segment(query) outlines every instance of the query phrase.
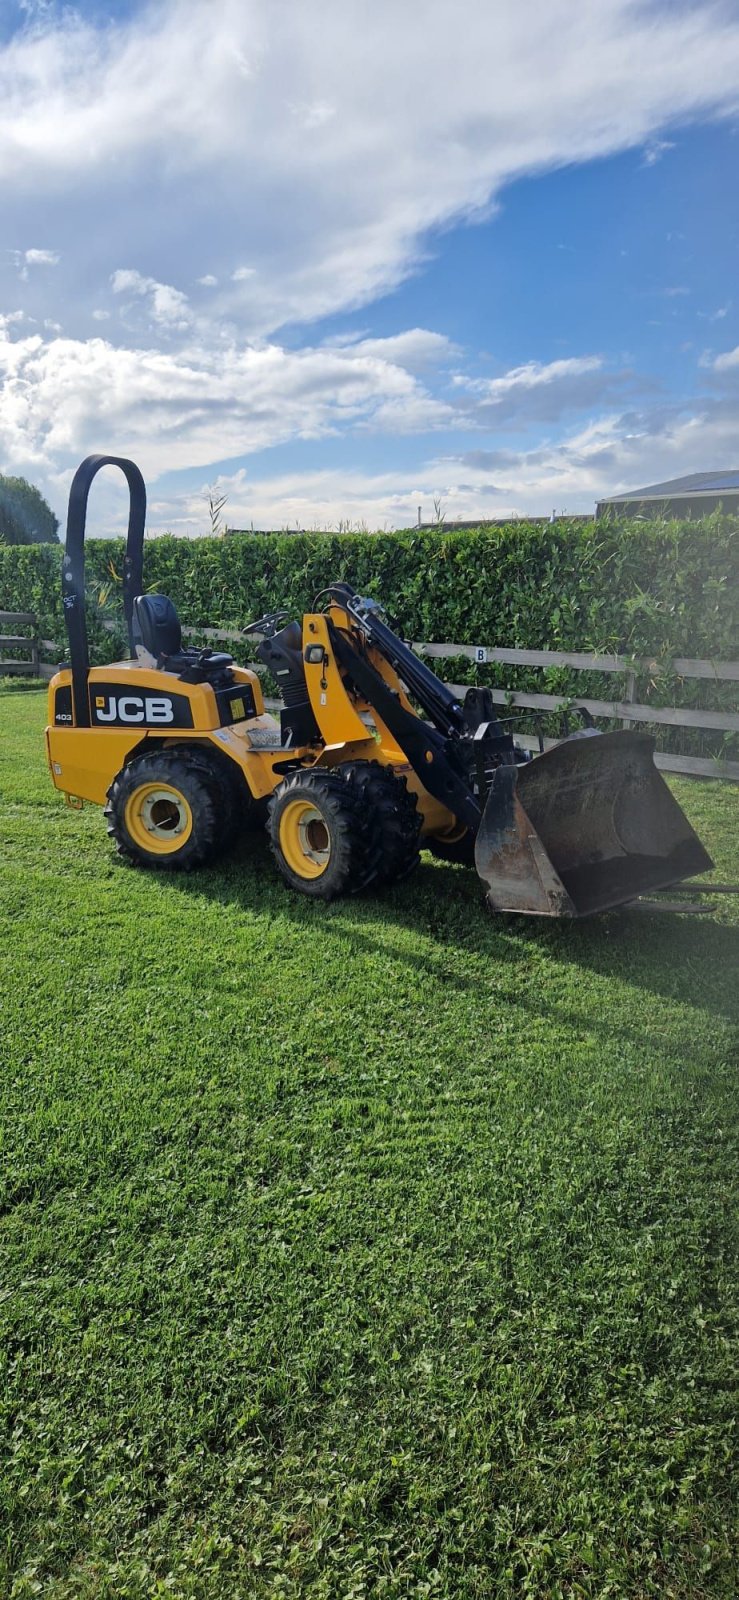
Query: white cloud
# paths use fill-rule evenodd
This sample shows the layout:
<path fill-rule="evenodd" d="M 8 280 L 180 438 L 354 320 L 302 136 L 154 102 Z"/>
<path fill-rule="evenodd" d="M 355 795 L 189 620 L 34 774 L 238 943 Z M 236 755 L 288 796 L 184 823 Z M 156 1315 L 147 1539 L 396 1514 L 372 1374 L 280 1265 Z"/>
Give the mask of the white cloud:
<path fill-rule="evenodd" d="M 321 0 L 321 20 L 299 0 L 210 0 L 152 0 L 98 26 L 78 11 L 40 2 L 29 27 L 0 44 L 0 170 L 6 238 L 52 238 L 58 248 L 9 253 L 13 300 L 19 273 L 29 285 L 25 327 L 61 316 L 76 338 L 31 337 L 0 342 L 0 459 L 35 464 L 51 484 L 89 449 L 109 447 L 139 455 L 148 475 L 235 459 L 281 441 L 373 429 L 398 433 L 560 422 L 566 412 L 597 409 L 596 431 L 498 462 L 495 483 L 468 457 L 430 463 L 413 489 L 409 477 L 310 479 L 283 487 L 291 504 L 326 495 L 336 514 L 398 521 L 400 501 L 442 493 L 464 514 L 484 490 L 499 509 L 546 509 L 555 487 L 587 504 L 621 472 L 626 482 L 668 475 L 678 423 L 665 419 L 663 432 L 600 414 L 626 379 L 596 355 L 526 362 L 491 378 L 447 377 L 444 368 L 463 359 L 443 334 L 416 327 L 383 339 L 364 336 L 299 350 L 282 348 L 275 331 L 366 303 L 417 269 L 435 229 L 488 216 L 503 186 L 521 176 L 631 148 L 643 149 L 648 166 L 669 147 L 672 127 L 696 115 L 726 116 L 739 107 L 739 13 L 728 3 L 607 0 L 583 9 L 561 0 L 536 8 L 516 0 L 465 0 L 464 21 L 447 0 L 426 0 L 424 16 L 391 0 Z M 725 416 L 715 396 L 681 425 L 680 449 L 694 446 L 700 424 L 706 431 L 703 455 L 718 461 Z M 111 341 L 96 336 L 111 314 L 100 305 L 110 284 L 120 312 Z M 739 363 L 738 351 L 708 358 L 714 386 Z M 493 300 L 487 337 L 493 347 L 507 307 Z M 262 499 L 281 522 L 280 485 L 272 480 Z M 189 301 L 179 283 L 212 290 Z"/>
<path fill-rule="evenodd" d="M 151 319 L 162 328 L 185 329 L 192 320 L 186 295 L 172 286 L 158 282 L 154 279 L 145 277 L 135 269 L 118 269 L 111 275 L 111 286 L 115 295 L 128 294 L 147 299 Z"/>
<path fill-rule="evenodd" d="M 719 465 L 733 463 L 739 422 L 739 401 L 732 405 L 666 416 L 658 426 L 646 419 L 614 414 L 569 435 L 560 444 L 546 444 L 529 451 L 500 450 L 472 452 L 456 457 L 437 457 L 416 468 L 375 474 L 350 469 L 255 477 L 242 470 L 218 478 L 219 491 L 228 495 L 227 521 L 231 527 L 337 527 L 341 521 L 373 528 L 411 526 L 421 503 L 423 520 L 433 520 L 435 498 L 441 501 L 447 526 L 470 517 L 498 517 L 593 512 L 597 500 L 612 493 L 706 468 L 707 460 Z M 153 506 L 154 525 L 192 535 L 205 530 L 200 495 L 189 494 L 158 499 Z"/>
<path fill-rule="evenodd" d="M 11 249 L 8 253 L 9 259 L 15 266 L 22 281 L 27 282 L 29 278 L 29 268 L 43 266 L 58 266 L 60 259 L 59 253 L 50 249 L 30 248 L 25 250 Z"/>
<path fill-rule="evenodd" d="M 739 345 L 732 350 L 722 353 L 715 357 L 712 361 L 708 360 L 707 364 L 712 365 L 715 371 L 722 373 L 739 367 Z"/>
<path fill-rule="evenodd" d="M 421 28 L 416 7 L 377 0 L 369 10 L 357 0 L 321 0 L 319 28 L 314 8 L 292 0 L 277 8 L 262 0 L 156 0 L 117 22 L 91 23 L 76 12 L 54 12 L 0 47 L 0 163 L 6 219 L 18 198 L 34 191 L 40 208 L 54 202 L 66 231 L 64 250 L 79 250 L 94 206 L 96 232 L 120 258 L 127 239 L 137 239 L 137 268 L 146 278 L 176 280 L 181 270 L 181 230 L 172 220 L 187 217 L 190 272 L 229 280 L 234 251 L 247 250 L 256 278 L 228 282 L 213 298 L 213 314 L 238 319 L 244 331 L 267 333 L 286 321 L 305 321 L 362 303 L 394 285 L 419 263 L 429 229 L 485 214 L 503 185 L 521 175 L 634 147 L 664 148 L 672 124 L 698 114 L 729 114 L 739 104 L 739 17 L 733 5 L 685 3 L 675 9 L 652 0 L 603 0 L 585 11 L 562 0 L 535 9 L 516 0 L 468 0 L 461 18 L 447 0 L 427 0 Z"/>
<path fill-rule="evenodd" d="M 445 335 L 423 328 L 413 328 L 394 335 L 378 338 L 358 336 L 344 336 L 329 343 L 335 348 L 345 349 L 352 355 L 378 356 L 382 359 L 396 363 L 410 371 L 419 371 L 447 363 L 460 353 L 457 348 Z"/>
<path fill-rule="evenodd" d="M 507 424 L 557 421 L 566 413 L 600 406 L 628 382 L 631 376 L 628 372 L 608 370 L 601 356 L 590 355 L 582 357 L 564 358 L 547 363 L 531 361 L 494 378 L 472 378 L 462 373 L 454 377 L 455 390 L 473 396 L 473 404 L 467 410 L 479 426 L 502 427 Z"/>
<path fill-rule="evenodd" d="M 138 459 L 152 487 L 150 526 L 194 534 L 203 528 L 201 495 L 155 488 L 161 477 L 200 465 L 211 479 L 210 465 L 292 438 L 314 439 L 380 425 L 400 433 L 407 424 L 427 428 L 452 426 L 458 418 L 400 365 L 351 346 L 287 351 L 273 344 L 221 351 L 192 347 L 186 356 L 149 349 L 121 350 L 102 339 L 79 341 L 33 335 L 11 339 L 9 328 L 0 340 L 0 461 L 31 470 L 61 514 L 71 464 L 92 450 L 109 448 Z M 590 510 L 602 494 L 733 461 L 739 429 L 739 396 L 719 387 L 683 409 L 669 406 L 642 413 L 612 412 L 531 449 L 485 448 L 489 435 L 481 434 L 481 447 L 374 474 L 352 466 L 328 471 L 295 471 L 267 478 L 261 464 L 256 477 L 242 467 L 218 477 L 219 490 L 228 494 L 228 520 L 232 526 L 336 525 L 347 520 L 372 527 L 410 524 L 419 501 L 431 518 L 434 498 L 441 498 L 448 522 L 466 517 Z M 112 509 L 106 526 L 114 528 L 124 514 L 123 500 L 105 499 Z M 523 397 L 538 396 L 547 385 L 529 386 Z M 732 369 L 739 367 L 739 351 L 730 353 Z M 344 456 L 351 464 L 351 443 Z"/>
<path fill-rule="evenodd" d="M 12 340 L 7 329 L 0 334 L 0 457 L 30 461 L 48 469 L 102 447 L 134 455 L 149 476 L 244 455 L 289 439 L 319 437 L 352 427 L 390 425 L 398 431 L 439 425 L 453 415 L 450 408 L 430 397 L 411 373 L 382 353 L 382 341 L 373 341 L 374 350 L 322 347 L 289 351 L 273 343 L 216 349 L 198 344 L 178 353 L 148 348 L 120 348 L 99 337 L 84 341 L 36 336 Z M 131 272 L 123 269 L 118 292 L 138 292 Z"/>
<path fill-rule="evenodd" d="M 23 258 L 26 265 L 30 266 L 45 265 L 54 266 L 59 263 L 60 257 L 58 252 L 48 249 L 42 249 L 32 248 L 25 250 Z"/>
<path fill-rule="evenodd" d="M 662 139 L 653 139 L 648 142 L 645 148 L 643 158 L 643 165 L 650 167 L 656 165 L 668 151 L 675 148 L 674 141 Z"/>
<path fill-rule="evenodd" d="M 548 441 L 527 451 L 500 450 L 471 452 L 435 463 L 437 479 L 455 473 L 479 499 L 493 489 L 499 495 L 515 496 L 519 509 L 543 513 L 552 506 L 573 511 L 592 511 L 597 498 L 715 466 L 730 466 L 735 461 L 739 416 L 739 396 L 701 397 L 687 405 L 666 407 L 660 412 L 610 414 L 593 421 L 556 443 Z"/>
<path fill-rule="evenodd" d="M 163 351 L 148 345 L 122 348 L 102 338 L 11 339 L 9 328 L 0 344 L 0 376 L 6 375 L 0 395 L 0 453 L 24 452 L 48 467 L 105 446 L 139 457 L 149 475 L 245 456 L 279 443 L 346 433 L 426 434 L 440 430 L 481 429 L 513 423 L 520 427 L 543 417 L 555 420 L 611 393 L 624 376 L 605 371 L 600 357 L 591 356 L 523 366 L 492 380 L 448 378 L 443 369 L 456 352 L 449 340 L 431 330 L 417 328 L 385 338 L 368 338 L 290 350 L 274 342 L 211 345 L 194 338 L 184 349 Z M 114 293 L 144 298 L 156 307 L 156 286 L 132 269 L 119 269 L 113 280 Z M 439 394 L 428 388 L 423 369 L 438 383 Z"/>
<path fill-rule="evenodd" d="M 562 379 L 578 378 L 585 374 L 600 371 L 603 365 L 602 358 L 598 356 L 560 359 L 547 363 L 532 361 L 511 370 L 501 377 L 492 379 L 472 379 L 462 376 L 455 379 L 458 384 L 495 402 L 516 390 L 525 391 L 559 383 Z"/>

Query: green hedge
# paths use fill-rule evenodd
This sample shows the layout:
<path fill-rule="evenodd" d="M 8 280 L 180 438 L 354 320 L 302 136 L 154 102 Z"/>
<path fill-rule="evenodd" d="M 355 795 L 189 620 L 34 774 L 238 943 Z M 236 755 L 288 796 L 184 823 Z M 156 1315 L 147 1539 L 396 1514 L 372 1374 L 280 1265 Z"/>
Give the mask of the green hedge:
<path fill-rule="evenodd" d="M 560 522 L 550 525 L 524 523 L 466 531 L 334 535 L 324 534 L 235 535 L 189 541 L 166 536 L 146 542 L 145 586 L 171 595 L 186 625 L 239 627 L 263 611 L 283 605 L 299 614 L 328 582 L 344 579 L 382 601 L 406 637 L 440 642 L 454 640 L 512 647 L 613 651 L 665 660 L 673 655 L 735 660 L 737 656 L 737 519 L 718 514 L 688 522 Z M 0 609 L 35 610 L 43 637 L 64 640 L 59 586 L 60 546 L 0 547 Z M 463 661 L 444 664 L 445 674 L 456 681 L 485 681 L 513 688 L 544 688 L 574 696 L 592 693 L 612 698 L 622 680 L 558 669 L 544 674 L 489 667 L 480 670 Z M 638 680 L 638 698 L 720 707 L 733 703 L 733 685 L 674 681 L 661 675 L 658 681 Z M 114 606 L 122 560 L 122 542 L 96 540 L 88 545 L 88 574 L 93 595 L 109 586 Z M 95 657 L 111 656 L 98 604 L 92 604 L 91 627 Z M 703 748 L 716 748 L 716 741 L 701 737 Z"/>

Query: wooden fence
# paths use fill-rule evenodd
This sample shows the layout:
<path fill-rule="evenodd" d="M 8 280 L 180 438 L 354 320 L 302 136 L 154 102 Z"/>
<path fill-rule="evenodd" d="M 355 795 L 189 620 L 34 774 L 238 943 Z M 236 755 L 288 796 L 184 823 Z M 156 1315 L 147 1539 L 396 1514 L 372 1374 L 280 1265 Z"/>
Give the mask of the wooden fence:
<path fill-rule="evenodd" d="M 635 698 L 637 674 L 657 676 L 666 672 L 684 679 L 739 682 L 739 662 L 717 662 L 688 658 L 674 658 L 667 663 L 606 654 L 497 648 L 477 645 L 416 643 L 413 647 L 417 654 L 439 659 L 465 657 L 480 665 L 493 663 L 540 668 L 566 667 L 572 670 L 620 674 L 625 678 L 624 691 L 618 699 L 607 700 L 540 693 L 492 689 L 492 698 L 496 705 L 531 709 L 543 713 L 561 711 L 575 703 L 585 708 L 593 717 L 620 720 L 624 727 L 640 723 L 739 733 L 739 713 L 684 707 L 663 707 L 637 702 Z M 739 779 L 739 762 L 657 751 L 655 761 L 662 770 L 690 775 Z M 519 741 L 529 748 L 538 748 L 538 738 L 522 737 Z M 450 684 L 451 691 L 465 694 L 467 686 Z M 545 739 L 545 745 L 557 742 Z"/>
<path fill-rule="evenodd" d="M 504 648 L 473 644 L 417 642 L 411 647 L 421 656 L 437 660 L 465 658 L 480 666 L 494 664 L 542 669 L 564 667 L 572 670 L 621 675 L 625 681 L 619 697 L 610 700 L 495 688 L 491 691 L 494 703 L 502 707 L 527 709 L 543 715 L 581 705 L 595 718 L 620 721 L 624 727 L 639 724 L 661 725 L 731 733 L 739 733 L 739 713 L 684 707 L 663 707 L 635 701 L 637 675 L 647 674 L 655 678 L 666 673 L 688 680 L 739 681 L 739 663 L 682 658 L 661 662 L 609 654 Z M 658 751 L 654 757 L 658 768 L 671 773 L 739 781 L 739 761 Z M 239 631 L 213 628 L 184 628 L 182 633 L 188 637 L 237 644 L 244 642 Z M 540 747 L 537 733 L 515 735 L 523 747 L 534 750 Z M 463 697 L 469 686 L 450 683 L 451 690 Z M 44 639 L 40 644 L 49 651 L 57 647 Z M 267 671 L 259 663 L 250 663 L 257 672 Z M 545 748 L 558 741 L 544 737 Z M 50 676 L 53 669 L 41 668 L 43 676 Z"/>
<path fill-rule="evenodd" d="M 0 676 L 5 675 L 39 676 L 39 641 L 37 637 L 37 619 L 35 614 L 0 611 L 0 627 L 10 626 L 16 630 L 23 627 L 32 629 L 30 634 L 0 634 L 0 657 L 4 649 L 23 650 L 27 653 L 23 659 L 4 660 L 0 658 Z"/>

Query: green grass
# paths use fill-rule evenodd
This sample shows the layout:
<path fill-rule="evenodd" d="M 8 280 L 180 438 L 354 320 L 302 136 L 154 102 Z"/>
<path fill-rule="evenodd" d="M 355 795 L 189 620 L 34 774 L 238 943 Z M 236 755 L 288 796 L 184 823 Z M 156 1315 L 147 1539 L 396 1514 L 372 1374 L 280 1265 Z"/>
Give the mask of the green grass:
<path fill-rule="evenodd" d="M 183 879 L 141 875 L 113 859 L 100 810 L 68 811 L 50 786 L 42 754 L 43 696 L 18 691 L 0 699 L 3 1194 L 0 1221 L 0 1594 L 54 1600 L 142 1597 L 466 1597 L 731 1597 L 736 1592 L 731 1557 L 732 1237 L 729 1199 L 735 1159 L 737 907 L 725 898 L 713 920 L 622 914 L 571 926 L 487 918 L 474 874 L 425 861 L 415 881 L 390 894 L 317 908 L 282 889 L 259 839 L 221 868 Z M 675 791 L 716 858 L 719 880 L 737 875 L 737 794 L 726 786 L 678 783 Z"/>

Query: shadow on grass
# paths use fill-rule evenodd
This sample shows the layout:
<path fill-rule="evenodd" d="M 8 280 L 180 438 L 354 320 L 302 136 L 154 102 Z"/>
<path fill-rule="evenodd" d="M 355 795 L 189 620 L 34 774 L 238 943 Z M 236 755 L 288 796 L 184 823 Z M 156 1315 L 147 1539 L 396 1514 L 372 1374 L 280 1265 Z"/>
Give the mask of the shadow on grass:
<path fill-rule="evenodd" d="M 412 879 L 395 887 L 327 904 L 292 894 L 277 877 L 270 856 L 259 835 L 247 838 L 235 856 L 214 869 L 193 876 L 177 875 L 170 880 L 187 896 L 200 897 L 252 913 L 267 909 L 315 937 L 318 927 L 375 956 L 381 951 L 459 990 L 480 994 L 479 961 L 518 966 L 536 949 L 553 964 L 580 970 L 633 989 L 705 1010 L 734 1022 L 739 1021 L 736 985 L 731 976 L 739 969 L 739 928 L 711 918 L 623 911 L 574 922 L 490 914 L 485 907 L 483 887 L 473 871 L 424 861 Z M 538 991 L 532 992 L 528 1008 L 572 1023 L 572 1013 L 550 1005 Z M 434 943 L 436 951 L 410 949 L 405 934 L 409 929 Z M 469 976 L 459 970 L 459 953 L 467 953 L 476 966 Z M 601 1025 L 610 1036 L 619 1031 L 611 1017 Z M 382 938 L 378 940 L 377 919 L 382 921 Z M 402 936 L 393 940 L 392 929 Z"/>

